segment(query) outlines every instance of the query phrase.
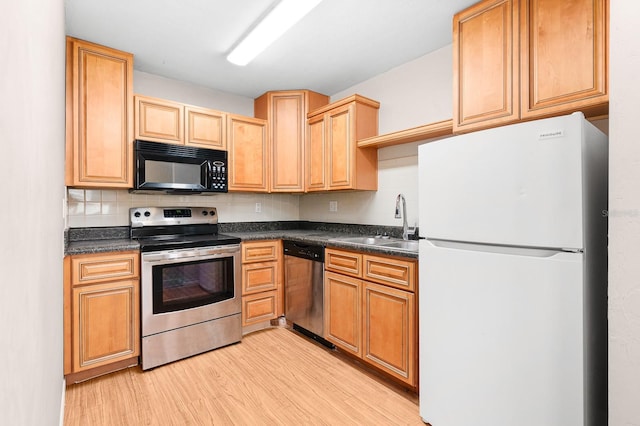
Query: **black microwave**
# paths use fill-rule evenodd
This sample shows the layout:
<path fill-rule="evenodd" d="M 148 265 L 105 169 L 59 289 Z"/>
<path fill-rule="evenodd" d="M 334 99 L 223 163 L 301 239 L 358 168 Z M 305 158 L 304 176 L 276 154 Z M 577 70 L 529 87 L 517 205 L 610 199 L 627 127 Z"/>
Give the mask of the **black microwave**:
<path fill-rule="evenodd" d="M 136 140 L 134 144 L 134 188 L 129 192 L 161 192 L 173 194 L 192 194 L 228 192 L 228 164 L 226 151 L 201 148 L 155 142 Z"/>

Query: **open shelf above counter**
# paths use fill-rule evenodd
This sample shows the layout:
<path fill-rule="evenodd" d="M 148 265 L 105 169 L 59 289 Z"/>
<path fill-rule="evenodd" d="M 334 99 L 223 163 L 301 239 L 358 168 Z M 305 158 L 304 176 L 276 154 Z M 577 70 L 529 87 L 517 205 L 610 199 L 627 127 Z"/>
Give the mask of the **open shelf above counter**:
<path fill-rule="evenodd" d="M 424 140 L 449 136 L 453 134 L 453 123 L 452 119 L 440 121 L 421 126 L 382 135 L 366 138 L 358 140 L 357 145 L 360 148 L 379 148 L 408 143 Z"/>

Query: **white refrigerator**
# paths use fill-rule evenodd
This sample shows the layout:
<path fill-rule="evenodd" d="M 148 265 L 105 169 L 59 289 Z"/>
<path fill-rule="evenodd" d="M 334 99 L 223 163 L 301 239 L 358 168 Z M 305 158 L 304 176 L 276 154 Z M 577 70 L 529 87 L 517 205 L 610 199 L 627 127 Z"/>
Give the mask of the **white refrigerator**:
<path fill-rule="evenodd" d="M 608 150 L 607 137 L 578 113 L 565 116 L 529 122 L 456 136 L 419 146 L 419 229 L 422 239 L 419 244 L 419 324 L 420 416 L 433 426 L 534 426 L 606 425 L 607 421 L 607 203 Z"/>

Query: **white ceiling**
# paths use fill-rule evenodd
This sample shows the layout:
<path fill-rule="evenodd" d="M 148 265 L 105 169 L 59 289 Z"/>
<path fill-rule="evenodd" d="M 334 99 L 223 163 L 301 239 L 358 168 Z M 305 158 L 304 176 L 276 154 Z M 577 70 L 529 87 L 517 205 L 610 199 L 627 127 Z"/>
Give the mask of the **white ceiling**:
<path fill-rule="evenodd" d="M 452 15 L 478 0 L 325 0 L 271 46 L 245 67 L 240 67 L 227 62 L 225 57 L 240 39 L 279 0 L 65 0 L 66 31 L 68 35 L 134 53 L 134 69 L 253 98 L 269 90 L 297 89 L 304 88 L 332 95 L 376 75 L 451 43 Z"/>

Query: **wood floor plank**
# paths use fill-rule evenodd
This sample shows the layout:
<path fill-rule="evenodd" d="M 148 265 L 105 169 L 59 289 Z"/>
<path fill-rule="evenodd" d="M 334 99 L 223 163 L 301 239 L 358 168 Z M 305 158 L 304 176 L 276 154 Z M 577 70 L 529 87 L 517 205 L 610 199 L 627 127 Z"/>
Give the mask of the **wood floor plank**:
<path fill-rule="evenodd" d="M 143 372 L 136 367 L 67 387 L 64 426 L 87 425 L 310 425 L 424 425 L 419 416 L 417 396 L 364 371 L 345 359 L 287 329 L 277 327 L 246 335 L 241 343 L 222 348 Z"/>

